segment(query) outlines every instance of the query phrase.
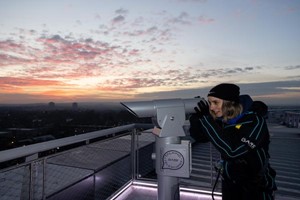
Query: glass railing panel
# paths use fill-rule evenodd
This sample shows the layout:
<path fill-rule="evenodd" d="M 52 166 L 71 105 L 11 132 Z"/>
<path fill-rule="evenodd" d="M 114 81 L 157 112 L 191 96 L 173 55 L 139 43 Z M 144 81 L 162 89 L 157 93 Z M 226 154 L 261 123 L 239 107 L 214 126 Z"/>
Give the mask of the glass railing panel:
<path fill-rule="evenodd" d="M 143 131 L 145 132 L 138 133 L 135 138 L 135 141 L 138 147 L 136 157 L 136 164 L 137 168 L 136 173 L 136 179 L 156 181 L 155 165 L 155 161 L 152 158 L 152 153 L 154 152 L 155 146 L 155 136 L 150 132 L 152 131 Z"/>
<path fill-rule="evenodd" d="M 1 172 L 0 175 L 0 190 L 1 198 L 5 199 L 16 200 L 23 199 L 25 200 L 30 199 L 30 165 L 23 165 L 23 166 L 12 168 Z"/>

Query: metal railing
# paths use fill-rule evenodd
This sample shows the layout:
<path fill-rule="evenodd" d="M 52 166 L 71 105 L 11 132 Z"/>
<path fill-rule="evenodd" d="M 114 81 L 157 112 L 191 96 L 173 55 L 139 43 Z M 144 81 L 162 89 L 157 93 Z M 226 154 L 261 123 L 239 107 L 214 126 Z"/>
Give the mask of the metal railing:
<path fill-rule="evenodd" d="M 129 174 L 124 175 L 130 179 L 124 181 L 127 182 L 132 178 L 131 159 L 132 144 L 132 137 L 137 134 L 137 129 L 151 128 L 153 125 L 145 124 L 131 124 L 79 135 L 26 146 L 2 151 L 0 151 L 0 163 L 16 159 L 24 158 L 25 162 L 8 168 L 0 170 L 0 190 L 1 198 L 14 199 L 46 199 L 57 198 L 65 191 L 70 191 L 78 185 L 83 185 L 90 181 L 93 186 L 88 189 L 95 187 L 85 196 L 92 196 L 86 199 L 93 199 L 94 193 L 99 185 L 97 185 L 99 176 L 103 170 L 108 170 L 107 166 L 117 167 L 119 163 L 127 164 L 128 167 L 124 170 Z M 78 145 L 79 147 L 47 156 L 39 158 L 39 153 L 65 147 L 69 145 L 72 145 L 82 143 L 87 145 Z M 106 139 L 91 143 L 91 141 L 104 137 Z M 125 137 L 127 136 L 127 140 L 119 139 Z M 117 189 L 121 185 L 116 185 Z M 106 196 L 110 196 L 109 192 Z M 125 182 L 119 181 L 123 184 Z M 77 160 L 79 158 L 82 160 Z M 106 189 L 112 191 L 111 189 Z"/>
<path fill-rule="evenodd" d="M 148 128 L 152 126 L 153 125 L 145 124 L 129 124 L 131 125 L 127 125 L 106 129 L 92 132 L 88 133 L 54 140 L 35 144 L 30 145 L 16 148 L 2 151 L 0 151 L 0 163 L 3 162 L 22 157 L 28 157 L 27 161 L 32 155 L 36 155 L 39 152 L 41 152 L 69 145 L 74 144 L 81 142 L 85 142 L 88 144 L 90 140 L 105 136 L 111 135 L 122 131 L 132 130 L 135 128 Z"/>
<path fill-rule="evenodd" d="M 14 159 L 25 158 L 23 163 L 0 170 L 0 193 L 1 199 L 7 199 L 11 200 L 18 199 L 26 200 L 37 199 L 70 199 L 74 200 L 79 199 L 107 199 L 125 185 L 132 183 L 138 180 L 150 181 L 155 182 L 156 178 L 154 167 L 154 161 L 150 158 L 154 148 L 155 136 L 149 131 L 144 131 L 152 128 L 153 124 L 131 124 L 69 137 L 12 149 L 0 151 L 0 163 L 9 161 Z M 69 145 L 75 144 L 81 144 L 73 148 L 46 156 L 40 157 L 41 152 L 49 151 L 59 148 L 61 149 Z M 208 155 L 210 169 L 212 166 L 212 151 L 209 145 Z M 208 182 L 212 183 L 214 178 L 213 173 L 209 172 Z M 189 186 L 193 185 L 193 179 L 191 183 L 185 179 L 185 185 L 190 184 Z"/>

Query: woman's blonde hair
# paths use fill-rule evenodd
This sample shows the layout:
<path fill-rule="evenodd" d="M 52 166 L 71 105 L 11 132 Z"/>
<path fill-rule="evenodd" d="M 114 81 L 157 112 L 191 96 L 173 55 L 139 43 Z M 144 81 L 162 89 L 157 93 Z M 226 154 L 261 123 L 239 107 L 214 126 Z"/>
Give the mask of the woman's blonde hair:
<path fill-rule="evenodd" d="M 223 100 L 222 109 L 223 115 L 223 119 L 225 122 L 236 117 L 242 113 L 243 109 L 242 105 L 239 103 L 232 101 Z M 214 119 L 216 118 L 215 114 L 211 113 Z"/>

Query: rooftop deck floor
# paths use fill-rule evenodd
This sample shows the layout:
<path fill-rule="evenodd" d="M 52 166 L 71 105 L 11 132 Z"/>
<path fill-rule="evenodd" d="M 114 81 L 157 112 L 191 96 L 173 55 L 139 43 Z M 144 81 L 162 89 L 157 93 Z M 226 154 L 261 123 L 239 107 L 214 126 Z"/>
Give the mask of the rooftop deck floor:
<path fill-rule="evenodd" d="M 270 162 L 272 167 L 276 170 L 277 174 L 276 181 L 278 189 L 276 193 L 276 199 L 281 200 L 296 200 L 300 199 L 300 135 L 300 129 L 292 128 L 287 128 L 287 127 L 275 124 L 269 124 L 269 129 L 271 138 L 270 149 L 270 153 L 271 157 Z M 137 200 L 141 199 L 146 200 L 157 200 L 157 189 L 138 186 L 133 185 L 115 200 Z M 197 175 L 197 171 L 203 171 L 203 168 L 207 168 L 209 164 L 203 165 L 194 165 L 196 161 L 202 160 L 203 164 L 203 157 L 200 156 L 207 151 L 207 145 L 198 144 L 193 147 L 193 171 L 190 179 L 185 179 L 181 182 L 202 182 L 209 181 L 209 179 L 202 175 Z M 180 199 L 183 200 L 201 200 L 212 199 L 211 195 L 207 194 L 201 194 L 189 192 L 181 192 Z M 216 195 L 215 199 L 220 199 L 222 198 Z M 206 171 L 205 172 L 208 177 L 210 172 Z"/>

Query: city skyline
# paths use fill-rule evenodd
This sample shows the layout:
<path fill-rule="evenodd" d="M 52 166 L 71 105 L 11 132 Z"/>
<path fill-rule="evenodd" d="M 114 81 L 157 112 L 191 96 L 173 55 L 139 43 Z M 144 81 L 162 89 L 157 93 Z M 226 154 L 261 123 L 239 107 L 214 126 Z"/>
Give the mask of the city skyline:
<path fill-rule="evenodd" d="M 256 100 L 262 100 L 269 104 L 299 104 L 300 94 L 300 25 L 300 2 L 296 0 L 275 1 L 249 0 L 242 1 L 190 0 L 172 0 L 150 1 L 139 0 L 125 1 L 118 0 L 110 1 L 99 1 L 95 0 L 79 1 L 64 0 L 60 1 L 43 1 L 33 0 L 27 1 L 13 0 L 0 2 L 0 104 L 55 102 L 81 102 L 146 100 L 164 98 L 191 98 L 198 95 L 205 96 L 211 87 L 222 82 L 231 82 L 240 85 L 242 94 L 249 94 Z"/>

